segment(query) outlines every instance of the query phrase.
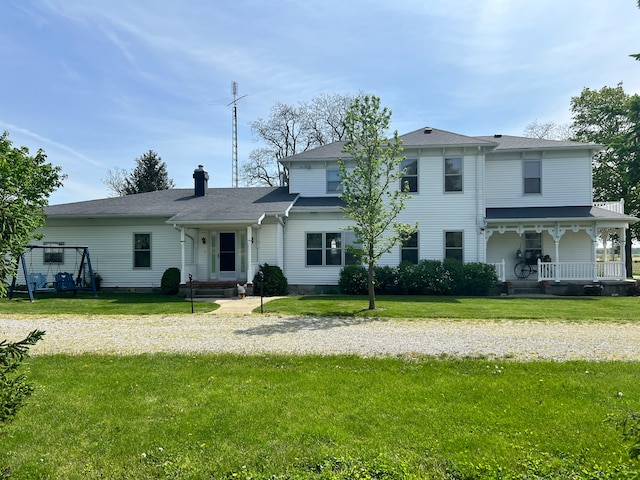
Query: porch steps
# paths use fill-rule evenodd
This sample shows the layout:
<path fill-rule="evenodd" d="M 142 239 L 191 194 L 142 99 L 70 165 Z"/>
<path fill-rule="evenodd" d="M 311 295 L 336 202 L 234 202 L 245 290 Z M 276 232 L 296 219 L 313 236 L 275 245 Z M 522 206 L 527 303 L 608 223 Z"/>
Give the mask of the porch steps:
<path fill-rule="evenodd" d="M 193 282 L 193 298 L 232 298 L 236 293 L 236 284 L 228 282 Z M 185 294 L 187 298 L 190 298 L 191 292 L 189 284 L 181 286 L 180 291 Z"/>
<path fill-rule="evenodd" d="M 537 281 L 523 280 L 512 281 L 512 295 L 528 295 L 539 294 L 543 293 Z"/>

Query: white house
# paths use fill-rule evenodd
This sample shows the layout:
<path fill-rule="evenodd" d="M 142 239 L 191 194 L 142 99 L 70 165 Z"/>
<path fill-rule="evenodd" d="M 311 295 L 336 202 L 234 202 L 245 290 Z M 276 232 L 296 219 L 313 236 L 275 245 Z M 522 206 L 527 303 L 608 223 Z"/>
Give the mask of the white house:
<path fill-rule="evenodd" d="M 288 187 L 208 188 L 208 175 L 201 165 L 194 171 L 194 189 L 178 189 L 50 206 L 42 242 L 51 248 L 30 253 L 29 270 L 46 273 L 72 270 L 76 259 L 54 254 L 56 245 L 88 245 L 94 268 L 103 279 L 102 286 L 138 289 L 158 287 L 163 273 L 168 267 L 179 267 L 184 283 L 190 276 L 196 282 L 250 282 L 261 263 L 281 266 L 293 290 L 306 291 L 338 283 L 340 268 L 353 260 L 344 248 L 356 240 L 341 209 L 340 180 L 337 159 L 343 157 L 341 141 L 281 160 L 289 173 Z M 472 137 L 427 127 L 402 135 L 405 175 L 412 194 L 400 220 L 419 224 L 415 236 L 383 257 L 381 264 L 396 265 L 403 261 L 450 258 L 495 264 L 500 278 L 505 281 L 529 275 L 529 279 L 552 282 L 625 280 L 624 231 L 638 219 L 625 215 L 622 203 L 593 204 L 591 160 L 600 145 L 496 135 Z M 620 244 L 599 256 L 597 248 L 614 237 Z"/>

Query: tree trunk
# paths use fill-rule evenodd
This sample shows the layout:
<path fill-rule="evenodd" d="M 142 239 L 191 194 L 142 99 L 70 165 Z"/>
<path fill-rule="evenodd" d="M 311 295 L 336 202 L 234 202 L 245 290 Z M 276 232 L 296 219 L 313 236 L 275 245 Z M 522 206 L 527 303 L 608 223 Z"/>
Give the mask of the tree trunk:
<path fill-rule="evenodd" d="M 626 260 L 625 264 L 626 274 L 626 278 L 633 278 L 633 262 L 632 247 L 633 247 L 632 243 L 633 241 L 631 229 L 627 227 L 626 233 L 625 254 Z"/>
<path fill-rule="evenodd" d="M 374 281 L 375 265 L 373 262 L 369 262 L 368 267 L 368 287 L 369 301 L 369 305 L 368 310 L 375 310 L 375 286 Z"/>

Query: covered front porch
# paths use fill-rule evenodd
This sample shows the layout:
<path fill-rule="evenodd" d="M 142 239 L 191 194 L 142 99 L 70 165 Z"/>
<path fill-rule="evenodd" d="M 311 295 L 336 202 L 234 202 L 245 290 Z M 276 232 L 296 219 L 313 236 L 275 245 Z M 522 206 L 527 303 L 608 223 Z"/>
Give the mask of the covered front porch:
<path fill-rule="evenodd" d="M 555 207 L 499 208 L 487 209 L 484 233 L 487 263 L 495 264 L 500 281 L 533 280 L 540 282 L 587 282 L 626 281 L 625 234 L 629 224 L 638 220 L 624 214 L 623 202 L 611 202 L 588 207 Z"/>

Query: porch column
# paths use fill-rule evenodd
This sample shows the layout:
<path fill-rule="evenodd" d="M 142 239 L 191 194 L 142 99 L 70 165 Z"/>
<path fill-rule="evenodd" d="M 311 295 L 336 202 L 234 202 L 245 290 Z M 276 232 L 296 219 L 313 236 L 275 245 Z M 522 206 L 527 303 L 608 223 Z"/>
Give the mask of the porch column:
<path fill-rule="evenodd" d="M 247 241 L 247 253 L 246 257 L 247 267 L 247 282 L 252 282 L 253 276 L 252 256 L 253 234 L 252 226 L 248 226 L 246 235 Z"/>
<path fill-rule="evenodd" d="M 593 275 L 593 282 L 596 283 L 598 282 L 597 261 L 598 237 L 598 227 L 597 222 L 586 229 L 586 231 L 592 240 L 592 246 L 593 244 L 592 253 Z"/>
<path fill-rule="evenodd" d="M 185 261 L 186 257 L 185 252 L 185 228 L 181 227 L 180 233 L 181 255 L 180 281 L 181 285 L 186 283 Z"/>
<path fill-rule="evenodd" d="M 555 265 L 554 272 L 555 282 L 558 283 L 560 282 L 560 278 L 559 257 L 559 243 L 561 238 L 564 234 L 566 232 L 566 228 L 561 228 L 559 222 L 556 222 L 556 227 L 548 230 L 551 235 L 554 241 L 555 248 L 554 259 Z"/>
<path fill-rule="evenodd" d="M 622 267 L 620 275 L 620 280 L 622 281 L 626 280 L 626 229 L 622 228 L 618 230 L 619 232 L 620 254 L 620 259 Z"/>

